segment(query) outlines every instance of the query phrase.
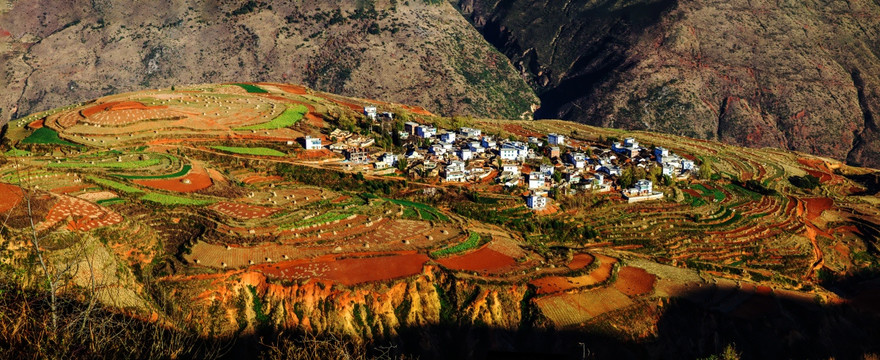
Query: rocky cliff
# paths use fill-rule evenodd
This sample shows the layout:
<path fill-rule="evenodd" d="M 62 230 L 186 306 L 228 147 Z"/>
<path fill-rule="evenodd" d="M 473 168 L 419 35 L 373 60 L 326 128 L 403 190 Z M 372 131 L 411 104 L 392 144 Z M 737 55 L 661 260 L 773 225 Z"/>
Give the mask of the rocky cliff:
<path fill-rule="evenodd" d="M 134 1 L 39 0 L 3 2 L 0 6 L 0 105 L 0 123 L 35 112 L 113 93 L 194 83 L 234 81 L 275 81 L 303 83 L 320 90 L 421 106 L 437 114 L 509 117 L 530 116 L 530 107 L 538 101 L 531 89 L 517 74 L 507 59 L 490 45 L 446 2 L 427 4 L 422 1 L 264 1 L 176 0 L 160 6 Z"/>
<path fill-rule="evenodd" d="M 880 108 L 880 3 L 867 0 L 843 2 L 823 1 L 709 0 L 687 1 L 663 0 L 604 0 L 581 2 L 458 0 L 457 7 L 498 49 L 508 56 L 539 93 L 542 103 L 537 117 L 566 119 L 610 127 L 651 130 L 758 147 L 771 146 L 831 156 L 855 164 L 880 167 L 880 140 L 875 119 Z"/>

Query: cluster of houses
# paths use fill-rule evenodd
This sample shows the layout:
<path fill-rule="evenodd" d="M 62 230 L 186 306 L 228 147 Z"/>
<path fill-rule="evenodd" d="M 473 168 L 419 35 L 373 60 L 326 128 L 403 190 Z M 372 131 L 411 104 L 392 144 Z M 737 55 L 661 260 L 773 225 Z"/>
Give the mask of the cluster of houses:
<path fill-rule="evenodd" d="M 633 138 L 626 138 L 623 142 L 613 141 L 610 148 L 602 148 L 571 141 L 561 134 L 550 133 L 545 137 L 530 137 L 525 141 L 496 138 L 476 128 L 442 129 L 429 125 L 407 121 L 399 135 L 404 142 L 405 153 L 399 154 L 384 152 L 371 152 L 370 147 L 376 142 L 371 138 L 336 129 L 328 135 L 335 141 L 329 149 L 344 154 L 347 162 L 354 164 L 371 164 L 378 170 L 395 167 L 405 159 L 407 176 L 426 179 L 437 178 L 441 181 L 453 183 L 466 182 L 497 183 L 510 188 L 526 188 L 530 191 L 525 203 L 532 209 L 542 209 L 547 206 L 547 195 L 552 191 L 571 195 L 580 191 L 593 192 L 608 192 L 618 189 L 629 202 L 661 199 L 664 194 L 653 190 L 653 182 L 640 178 L 631 189 L 620 189 L 614 180 L 621 176 L 621 167 L 628 164 L 648 170 L 657 166 L 662 167 L 663 174 L 680 180 L 697 171 L 694 162 L 660 147 L 651 150 L 643 147 Z M 364 107 L 364 115 L 371 119 L 385 118 L 393 120 L 393 113 L 378 113 L 375 107 Z M 319 139 L 305 137 L 306 150 L 323 148 Z"/>

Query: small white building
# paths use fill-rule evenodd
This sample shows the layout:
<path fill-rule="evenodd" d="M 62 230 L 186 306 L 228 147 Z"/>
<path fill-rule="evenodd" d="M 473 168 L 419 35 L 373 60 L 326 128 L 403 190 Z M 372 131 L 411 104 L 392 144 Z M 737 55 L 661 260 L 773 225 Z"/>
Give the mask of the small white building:
<path fill-rule="evenodd" d="M 420 125 L 416 127 L 416 134 L 418 137 L 425 138 L 430 138 L 436 135 L 437 131 L 437 129 L 431 126 L 425 125 Z"/>
<path fill-rule="evenodd" d="M 528 179 L 528 189 L 534 189 L 541 188 L 545 186 L 545 177 L 543 173 L 533 171 L 529 174 Z"/>
<path fill-rule="evenodd" d="M 504 163 L 506 164 L 502 164 L 502 173 L 519 174 L 520 172 L 519 167 L 517 164 L 511 163 Z"/>
<path fill-rule="evenodd" d="M 381 156 L 379 157 L 378 162 L 384 163 L 387 167 L 392 167 L 396 165 L 398 161 L 398 157 L 392 153 L 386 152 Z"/>
<path fill-rule="evenodd" d="M 538 210 L 544 209 L 547 204 L 547 198 L 536 194 L 530 194 L 526 199 L 527 206 L 531 209 Z"/>
<path fill-rule="evenodd" d="M 443 145 L 439 144 L 434 144 L 429 147 L 429 152 L 436 155 L 442 155 L 446 154 L 447 150 Z"/>
<path fill-rule="evenodd" d="M 446 132 L 441 134 L 440 134 L 439 138 L 441 139 L 439 140 L 445 143 L 454 143 L 456 138 L 456 136 L 454 132 Z"/>
<path fill-rule="evenodd" d="M 319 150 L 323 148 L 322 142 L 320 138 L 313 137 L 309 136 L 305 136 L 304 141 L 304 148 L 307 150 Z"/>
<path fill-rule="evenodd" d="M 465 137 L 468 138 L 477 138 L 481 136 L 481 130 L 468 127 L 463 127 L 461 128 L 460 129 L 460 134 Z"/>
<path fill-rule="evenodd" d="M 473 156 L 473 152 L 468 148 L 462 148 L 458 150 L 457 154 L 460 159 L 464 161 L 470 160 Z"/>
<path fill-rule="evenodd" d="M 564 136 L 559 134 L 551 133 L 552 134 L 548 134 L 548 142 L 550 145 L 559 146 L 564 145 Z"/>
<path fill-rule="evenodd" d="M 543 164 L 541 165 L 540 166 L 540 172 L 544 174 L 546 176 L 551 176 L 553 175 L 555 171 L 555 167 L 552 165 L 547 164 Z"/>
<path fill-rule="evenodd" d="M 499 152 L 499 156 L 504 160 L 516 160 L 518 157 L 519 152 L 517 149 L 510 147 L 505 146 L 501 148 Z"/>
<path fill-rule="evenodd" d="M 496 147 L 497 146 L 497 142 L 490 137 L 488 136 L 484 136 L 481 140 L 481 146 L 484 148 L 491 149 Z"/>
<path fill-rule="evenodd" d="M 371 119 L 372 120 L 376 120 L 377 116 L 377 108 L 374 106 L 365 106 L 363 110 L 364 115 Z"/>
<path fill-rule="evenodd" d="M 484 153 L 486 149 L 481 145 L 479 141 L 471 141 L 468 146 L 472 153 Z"/>

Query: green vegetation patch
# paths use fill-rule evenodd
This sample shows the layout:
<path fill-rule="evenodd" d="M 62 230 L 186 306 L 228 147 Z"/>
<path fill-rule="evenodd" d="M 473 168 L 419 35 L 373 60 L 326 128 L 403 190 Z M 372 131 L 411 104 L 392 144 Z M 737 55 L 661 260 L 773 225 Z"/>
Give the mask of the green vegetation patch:
<path fill-rule="evenodd" d="M 240 87 L 244 89 L 249 93 L 267 93 L 269 92 L 255 85 L 249 84 L 245 84 L 237 83 L 233 85 L 235 85 Z"/>
<path fill-rule="evenodd" d="M 191 165 L 187 164 L 182 167 L 182 169 L 174 173 L 162 175 L 146 175 L 142 176 L 136 175 L 124 175 L 114 174 L 114 176 L 126 179 L 138 180 L 157 179 L 164 179 L 180 177 L 185 175 L 192 169 Z"/>
<path fill-rule="evenodd" d="M 250 155 L 267 156 L 276 156 L 281 157 L 286 156 L 286 154 L 274 149 L 267 148 L 263 147 L 240 147 L 218 146 L 211 146 L 211 148 L 222 151 L 231 153 L 240 154 Z"/>
<path fill-rule="evenodd" d="M 723 191 L 716 189 L 711 189 L 711 190 L 700 184 L 695 184 L 691 186 L 691 189 L 697 190 L 701 192 L 703 196 L 709 198 L 713 198 L 717 201 L 723 201 L 726 197 Z"/>
<path fill-rule="evenodd" d="M 21 141 L 21 143 L 28 144 L 54 144 L 72 146 L 78 147 L 82 145 L 80 145 L 61 139 L 56 131 L 47 127 L 43 127 L 36 130 L 30 135 L 26 138 Z"/>
<path fill-rule="evenodd" d="M 116 162 L 72 162 L 48 163 L 46 167 L 55 168 L 96 168 L 119 169 L 126 169 L 143 168 L 157 165 L 161 163 L 161 159 L 151 159 L 147 160 L 128 161 Z"/>
<path fill-rule="evenodd" d="M 128 193 L 143 193 L 144 191 L 135 187 L 127 185 L 126 184 L 110 180 L 90 176 L 86 178 L 98 184 L 117 190 Z"/>
<path fill-rule="evenodd" d="M 139 198 L 142 200 L 154 202 L 159 203 L 165 205 L 208 205 L 213 203 L 216 201 L 210 200 L 194 199 L 170 195 L 164 194 L 153 193 L 149 193 Z"/>
<path fill-rule="evenodd" d="M 97 204 L 102 205 L 110 205 L 124 203 L 127 201 L 124 199 L 118 198 L 114 198 L 112 199 L 105 199 L 96 201 Z"/>
<path fill-rule="evenodd" d="M 481 236 L 477 233 L 470 233 L 468 239 L 463 242 L 450 247 L 435 251 L 434 251 L 429 254 L 433 257 L 442 257 L 466 251 L 478 247 L 481 243 Z"/>
<path fill-rule="evenodd" d="M 298 105 L 292 108 L 288 108 L 280 115 L 268 122 L 234 129 L 235 130 L 266 130 L 283 128 L 295 125 L 299 121 L 301 120 L 308 111 L 307 107 L 302 105 Z"/>
<path fill-rule="evenodd" d="M 440 220 L 445 221 L 449 221 L 449 218 L 434 207 L 424 204 L 405 200 L 391 199 L 386 199 L 394 204 L 401 205 L 407 207 L 415 208 L 419 212 L 419 216 L 423 219 L 429 220 L 433 220 L 432 216 Z"/>
<path fill-rule="evenodd" d="M 8 151 L 3 155 L 10 157 L 17 157 L 26 156 L 31 154 L 29 151 L 12 148 L 12 149 Z"/>

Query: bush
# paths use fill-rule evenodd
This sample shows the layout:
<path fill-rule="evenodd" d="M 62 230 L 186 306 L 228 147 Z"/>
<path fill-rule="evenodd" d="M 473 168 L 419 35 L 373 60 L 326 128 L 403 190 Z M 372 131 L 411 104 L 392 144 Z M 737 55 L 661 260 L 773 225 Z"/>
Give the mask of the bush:
<path fill-rule="evenodd" d="M 792 176 L 788 178 L 789 182 L 793 185 L 799 188 L 806 189 L 814 189 L 820 185 L 819 178 L 809 174 L 803 177 L 799 176 Z"/>

